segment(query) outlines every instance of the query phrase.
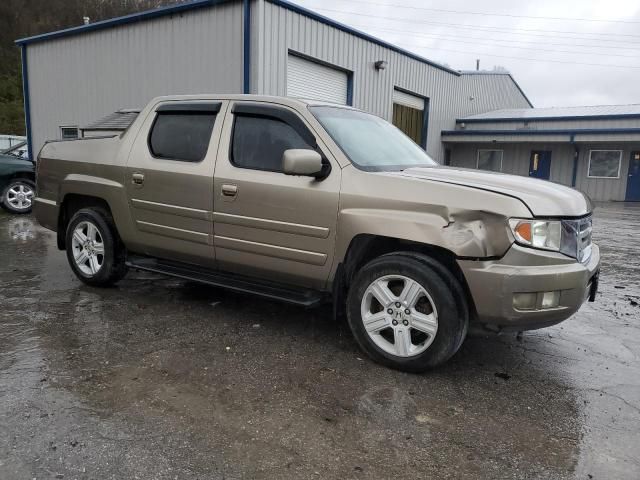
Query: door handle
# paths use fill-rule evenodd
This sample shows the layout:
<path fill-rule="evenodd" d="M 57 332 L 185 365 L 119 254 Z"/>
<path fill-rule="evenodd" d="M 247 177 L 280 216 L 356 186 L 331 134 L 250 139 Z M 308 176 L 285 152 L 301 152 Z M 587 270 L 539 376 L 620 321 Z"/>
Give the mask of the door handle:
<path fill-rule="evenodd" d="M 136 185 L 142 185 L 144 182 L 144 174 L 140 173 L 133 173 L 132 176 L 132 182 Z"/>
<path fill-rule="evenodd" d="M 238 191 L 238 187 L 236 185 L 230 184 L 223 184 L 222 187 L 222 192 L 223 196 L 232 197 L 236 196 Z"/>

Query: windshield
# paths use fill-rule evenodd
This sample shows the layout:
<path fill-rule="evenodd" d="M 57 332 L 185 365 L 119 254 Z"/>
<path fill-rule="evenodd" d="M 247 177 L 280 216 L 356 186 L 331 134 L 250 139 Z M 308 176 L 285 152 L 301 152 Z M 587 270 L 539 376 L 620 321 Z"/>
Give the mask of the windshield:
<path fill-rule="evenodd" d="M 438 165 L 435 161 L 429 157 L 423 149 L 416 144 L 396 127 L 376 116 L 360 111 L 337 107 L 323 106 L 313 106 L 308 108 L 354 165 L 364 170 L 375 171 L 382 171 L 401 170 L 412 167 Z"/>

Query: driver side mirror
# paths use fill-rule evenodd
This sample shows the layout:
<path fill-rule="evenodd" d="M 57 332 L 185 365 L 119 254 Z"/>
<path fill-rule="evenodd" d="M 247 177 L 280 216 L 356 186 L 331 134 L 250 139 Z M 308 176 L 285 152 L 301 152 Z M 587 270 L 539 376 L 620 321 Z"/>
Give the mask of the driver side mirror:
<path fill-rule="evenodd" d="M 283 152 L 283 172 L 288 175 L 307 176 L 318 178 L 323 178 L 327 176 L 329 171 L 330 166 L 326 160 L 324 161 L 319 153 L 313 150 L 307 149 L 289 149 Z"/>

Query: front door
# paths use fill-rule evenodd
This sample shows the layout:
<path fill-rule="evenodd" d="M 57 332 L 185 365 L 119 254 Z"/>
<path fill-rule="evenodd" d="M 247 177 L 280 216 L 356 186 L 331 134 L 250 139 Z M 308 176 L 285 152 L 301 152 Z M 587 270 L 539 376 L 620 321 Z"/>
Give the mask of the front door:
<path fill-rule="evenodd" d="M 550 177 L 551 151 L 532 151 L 531 154 L 530 161 L 529 176 L 531 177 L 543 179 L 548 180 Z"/>
<path fill-rule="evenodd" d="M 295 111 L 286 107 L 260 102 L 235 102 L 225 120 L 214 178 L 214 243 L 218 268 L 224 271 L 264 278 L 284 283 L 313 288 L 323 288 L 332 265 L 338 208 L 341 169 L 309 128 L 309 124 Z M 282 155 L 286 149 L 313 149 L 321 153 L 332 166 L 332 170 L 326 178 L 320 180 L 306 176 L 289 176 L 282 172 Z"/>
<path fill-rule="evenodd" d="M 626 196 L 625 201 L 640 201 L 640 152 L 636 151 L 631 153 L 628 174 Z"/>
<path fill-rule="evenodd" d="M 161 102 L 149 114 L 145 120 L 134 143 L 128 160 L 125 179 L 132 217 L 137 232 L 131 248 L 138 253 L 203 265 L 214 266 L 213 230 L 212 220 L 213 204 L 213 175 L 224 110 L 228 102 Z"/>

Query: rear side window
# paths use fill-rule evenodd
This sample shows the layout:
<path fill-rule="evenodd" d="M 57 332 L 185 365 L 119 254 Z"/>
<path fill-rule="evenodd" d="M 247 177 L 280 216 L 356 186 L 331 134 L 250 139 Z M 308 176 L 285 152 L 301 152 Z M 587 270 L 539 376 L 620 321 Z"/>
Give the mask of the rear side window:
<path fill-rule="evenodd" d="M 278 172 L 282 172 L 282 157 L 285 150 L 290 149 L 314 149 L 299 135 L 295 129 L 288 124 L 278 119 L 270 117 L 243 115 L 236 115 L 233 132 L 231 159 L 232 163 L 237 167 Z"/>
<path fill-rule="evenodd" d="M 162 111 L 157 113 L 149 139 L 149 147 L 153 157 L 190 162 L 200 162 L 205 156 L 208 148 L 213 126 L 215 122 L 216 114 L 211 112 L 200 112 Z"/>

